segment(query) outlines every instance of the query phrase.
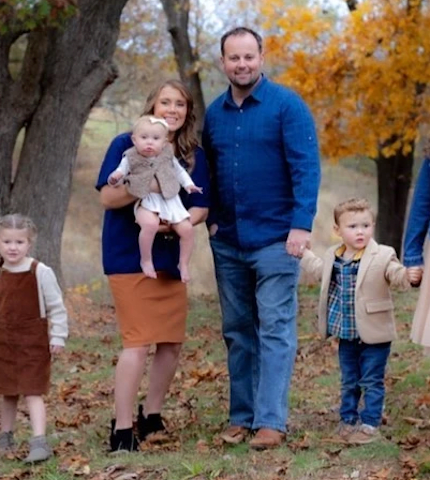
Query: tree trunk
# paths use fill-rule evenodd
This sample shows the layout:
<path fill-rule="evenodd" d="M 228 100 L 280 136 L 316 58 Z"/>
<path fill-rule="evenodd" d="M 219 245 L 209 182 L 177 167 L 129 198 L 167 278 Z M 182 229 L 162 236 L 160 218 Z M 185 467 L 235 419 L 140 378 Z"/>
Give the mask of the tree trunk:
<path fill-rule="evenodd" d="M 113 82 L 117 74 L 112 59 L 118 35 L 121 12 L 127 0 L 79 0 L 79 14 L 68 20 L 59 28 L 46 28 L 30 33 L 20 76 L 14 80 L 9 76 L 7 64 L 8 52 L 13 40 L 6 35 L 0 35 L 0 72 L 2 101 L 0 107 L 0 163 L 1 167 L 0 186 L 0 210 L 2 214 L 12 211 L 29 215 L 37 225 L 39 233 L 35 255 L 55 269 L 60 278 L 61 239 L 71 190 L 72 175 L 82 130 L 91 109 L 106 87 Z M 12 153 L 18 132 L 25 126 L 25 135 L 15 176 L 12 177 Z"/>
<path fill-rule="evenodd" d="M 414 148 L 409 154 L 403 154 L 400 150 L 396 154 L 387 158 L 380 155 L 376 161 L 377 165 L 378 187 L 378 215 L 376 233 L 376 237 L 379 242 L 394 247 L 400 257 L 409 190 L 411 185 L 414 156 Z"/>
<path fill-rule="evenodd" d="M 348 8 L 350 12 L 351 11 L 352 12 L 356 10 L 358 5 L 358 0 L 345 0 Z"/>
<path fill-rule="evenodd" d="M 190 40 L 188 32 L 188 27 L 190 3 L 189 0 L 161 0 L 168 24 L 168 30 L 171 36 L 175 57 L 181 80 L 189 87 L 194 100 L 197 123 L 197 130 L 199 134 L 201 133 L 205 109 L 205 105 L 198 68 L 198 57 L 194 52 Z"/>

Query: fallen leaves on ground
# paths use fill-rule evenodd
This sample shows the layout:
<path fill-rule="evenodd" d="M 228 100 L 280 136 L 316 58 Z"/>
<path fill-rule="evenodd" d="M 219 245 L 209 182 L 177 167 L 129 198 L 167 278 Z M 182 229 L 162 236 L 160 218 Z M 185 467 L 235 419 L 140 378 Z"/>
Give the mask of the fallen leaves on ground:
<path fill-rule="evenodd" d="M 387 405 L 382 432 L 386 441 L 399 449 L 399 455 L 386 457 L 381 453 L 363 460 L 363 456 L 354 457 L 354 449 L 334 435 L 338 420 L 339 389 L 336 341 L 322 341 L 315 333 L 300 333 L 296 366 L 291 389 L 294 397 L 291 405 L 286 448 L 255 453 L 243 445 L 240 456 L 220 441 L 219 434 L 227 423 L 229 398 L 228 393 L 228 375 L 217 304 L 212 301 L 207 303 L 209 319 L 199 318 L 190 326 L 188 343 L 184 345 L 179 368 L 171 386 L 163 413 L 168 433 L 156 433 L 140 445 L 141 457 L 158 455 L 167 459 L 172 455 L 183 454 L 202 463 L 203 467 L 193 474 L 184 470 L 172 476 L 172 465 L 161 462 L 156 465 L 129 465 L 126 460 L 103 467 L 99 459 L 107 458 L 109 432 L 113 401 L 113 373 L 120 349 L 112 305 L 97 305 L 84 296 L 73 293 L 66 297 L 71 318 L 71 344 L 55 362 L 53 384 L 47 402 L 50 429 L 55 431 L 56 469 L 65 479 L 106 480 L 168 480 L 172 478 L 202 480 L 272 480 L 300 478 L 294 476 L 296 459 L 308 454 L 317 467 L 305 465 L 301 468 L 316 480 L 341 480 L 356 478 L 360 480 L 413 480 L 429 467 L 430 429 L 430 394 L 423 388 L 402 386 L 409 378 L 413 378 L 422 359 L 421 352 L 413 349 L 392 353 L 392 363 L 397 367 L 387 373 Z M 44 465 L 28 468 L 17 461 L 27 454 L 26 436 L 30 429 L 25 405 L 20 403 L 18 425 L 26 431 L 16 453 L 7 455 L 3 462 L 10 462 L 14 467 L 4 470 L 0 464 L 0 480 L 44 479 Z M 301 315 L 314 319 L 315 296 L 301 301 Z M 147 386 L 147 376 L 142 382 L 140 396 L 143 401 Z M 218 467 L 221 460 L 226 467 Z"/>

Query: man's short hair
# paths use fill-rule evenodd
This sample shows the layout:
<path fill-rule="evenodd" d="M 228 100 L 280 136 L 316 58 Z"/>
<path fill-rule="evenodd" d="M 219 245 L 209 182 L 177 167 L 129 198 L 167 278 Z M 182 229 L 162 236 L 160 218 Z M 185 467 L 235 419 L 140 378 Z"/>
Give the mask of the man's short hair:
<path fill-rule="evenodd" d="M 373 210 L 369 201 L 365 198 L 351 198 L 347 200 L 342 202 L 341 202 L 335 206 L 334 211 L 334 220 L 336 225 L 339 225 L 339 219 L 342 214 L 346 212 L 358 212 L 369 211 L 372 216 L 375 222 L 375 214 Z"/>
<path fill-rule="evenodd" d="M 258 45 L 258 49 L 260 53 L 262 53 L 263 47 L 263 40 L 261 36 L 255 31 L 249 28 L 245 27 L 237 27 L 230 30 L 225 33 L 221 38 L 220 47 L 221 45 L 221 53 L 224 57 L 224 46 L 226 41 L 228 37 L 233 36 L 239 36 L 247 34 L 251 34 L 256 40 Z"/>

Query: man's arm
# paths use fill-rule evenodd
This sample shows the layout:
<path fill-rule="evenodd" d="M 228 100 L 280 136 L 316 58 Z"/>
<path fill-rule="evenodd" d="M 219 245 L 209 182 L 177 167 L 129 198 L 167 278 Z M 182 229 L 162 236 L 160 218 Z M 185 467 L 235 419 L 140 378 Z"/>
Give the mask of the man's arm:
<path fill-rule="evenodd" d="M 291 230 L 302 230 L 310 232 L 316 211 L 317 201 L 321 175 L 318 143 L 315 125 L 311 112 L 300 96 L 290 90 L 283 100 L 282 113 L 283 143 L 286 159 L 290 172 L 294 199 L 294 203 Z M 299 240 L 307 244 L 309 240 L 304 233 L 299 233 Z M 294 238 L 295 233 L 291 232 Z"/>

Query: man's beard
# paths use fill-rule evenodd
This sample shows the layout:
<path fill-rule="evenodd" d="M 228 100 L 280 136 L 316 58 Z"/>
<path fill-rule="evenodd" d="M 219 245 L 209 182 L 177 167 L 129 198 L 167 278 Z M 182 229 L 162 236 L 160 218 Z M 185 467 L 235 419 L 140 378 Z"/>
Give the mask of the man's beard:
<path fill-rule="evenodd" d="M 261 76 L 261 74 L 256 77 L 257 78 L 252 78 L 251 81 L 245 84 L 242 84 L 237 82 L 233 80 L 230 80 L 231 84 L 239 90 L 249 90 L 254 87 L 256 83 L 260 80 Z"/>

